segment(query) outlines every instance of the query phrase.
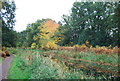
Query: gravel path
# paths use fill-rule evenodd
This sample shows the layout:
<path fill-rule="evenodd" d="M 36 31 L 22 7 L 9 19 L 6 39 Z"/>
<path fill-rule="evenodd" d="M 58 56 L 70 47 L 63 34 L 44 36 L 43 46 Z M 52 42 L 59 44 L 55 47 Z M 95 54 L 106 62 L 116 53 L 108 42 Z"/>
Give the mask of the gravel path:
<path fill-rule="evenodd" d="M 13 59 L 13 55 L 12 55 L 9 57 L 5 58 L 4 62 L 0 64 L 0 80 L 5 79 L 7 79 L 7 74 L 9 70 L 10 66 L 11 63 Z"/>

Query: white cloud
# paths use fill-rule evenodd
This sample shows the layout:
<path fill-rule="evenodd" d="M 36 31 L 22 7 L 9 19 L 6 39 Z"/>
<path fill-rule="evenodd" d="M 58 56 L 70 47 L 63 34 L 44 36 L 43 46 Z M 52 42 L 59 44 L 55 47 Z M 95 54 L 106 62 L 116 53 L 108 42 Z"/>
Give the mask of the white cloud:
<path fill-rule="evenodd" d="M 32 23 L 36 21 L 38 19 L 46 18 L 50 18 L 58 22 L 59 21 L 63 18 L 60 17 L 64 14 L 69 14 L 69 10 L 71 9 L 72 5 L 75 0 L 15 0 L 16 6 L 17 7 L 16 14 L 16 21 L 17 21 L 15 26 L 15 30 L 18 31 L 20 31 L 25 30 L 28 23 Z"/>

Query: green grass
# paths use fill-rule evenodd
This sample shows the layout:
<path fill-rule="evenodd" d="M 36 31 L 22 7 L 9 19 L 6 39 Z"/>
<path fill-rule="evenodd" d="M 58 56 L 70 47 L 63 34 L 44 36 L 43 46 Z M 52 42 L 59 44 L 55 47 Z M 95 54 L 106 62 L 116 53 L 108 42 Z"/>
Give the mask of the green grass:
<path fill-rule="evenodd" d="M 61 55 L 65 55 L 76 59 L 82 59 L 91 61 L 106 62 L 112 64 L 117 64 L 117 61 L 119 60 L 115 59 L 119 56 L 115 55 L 114 56 L 115 58 L 112 57 L 112 56 L 104 54 L 99 54 L 99 55 L 94 53 L 88 52 L 83 53 L 70 51 L 51 50 L 47 51 L 43 50 L 37 50 L 21 49 L 13 49 L 16 50 L 16 54 L 12 63 L 12 65 L 9 71 L 8 79 L 95 79 L 95 77 L 91 75 L 87 76 L 89 75 L 86 76 L 83 71 L 80 70 L 70 69 L 67 68 L 66 70 L 64 69 L 66 66 L 64 63 L 64 61 L 59 61 L 58 59 L 59 63 L 55 62 L 54 62 L 48 57 L 42 57 L 43 53 L 49 53 L 47 54 L 53 53 L 57 54 L 59 59 L 60 54 Z M 33 57 L 32 64 L 28 64 L 31 62 L 25 58 L 29 56 L 30 55 L 34 56 Z M 99 65 L 91 64 L 89 65 L 93 65 L 97 66 Z M 81 63 L 85 63 L 83 62 L 78 62 Z M 98 66 L 101 67 L 105 67 L 103 66 Z M 102 78 L 100 77 L 102 76 L 98 77 L 98 78 Z M 70 62 L 75 62 L 73 61 L 72 61 Z M 62 59 L 61 57 L 60 59 Z"/>
<path fill-rule="evenodd" d="M 17 54 L 18 50 L 19 49 L 12 48 L 7 49 L 9 50 L 10 54 Z"/>
<path fill-rule="evenodd" d="M 51 62 L 49 58 L 40 57 L 38 58 L 34 61 L 34 65 L 32 66 L 37 66 L 33 68 L 36 68 L 32 70 L 33 75 L 32 73 L 31 78 L 32 79 L 46 79 L 44 78 L 49 79 L 53 78 L 51 79 L 60 78 L 60 76 L 56 69 L 56 68 L 53 67 L 53 63 Z"/>
<path fill-rule="evenodd" d="M 95 61 L 95 62 L 106 62 L 106 63 L 111 63 L 111 64 L 118 64 L 118 55 L 117 54 L 114 54 L 112 57 L 111 55 L 107 55 L 107 54 L 96 54 L 96 53 L 92 53 L 92 52 L 84 52 L 83 54 L 82 52 L 67 51 L 67 50 L 64 51 L 64 50 L 61 51 L 61 50 L 53 50 L 53 51 L 48 51 L 48 52 L 53 52 L 53 53 L 56 53 L 59 56 L 59 55 L 63 55 L 63 54 L 67 56 L 69 56 L 76 59 L 84 59 L 85 60 Z M 115 56 L 113 57 L 113 56 Z"/>
<path fill-rule="evenodd" d="M 30 73 L 31 75 L 30 69 L 28 65 L 25 65 L 25 60 L 21 59 L 19 56 L 15 56 L 15 57 L 12 63 L 12 67 L 10 69 L 8 78 L 11 79 L 26 79 L 30 78 Z"/>
<path fill-rule="evenodd" d="M 31 79 L 80 79 L 82 77 L 83 73 L 79 71 L 80 72 L 73 72 L 66 70 L 66 72 L 63 68 L 65 67 L 63 67 L 59 64 L 51 61 L 51 59 L 47 57 L 41 57 L 43 56 L 39 57 L 35 60 L 33 67 L 34 66 L 36 66 L 34 70 L 31 72 L 34 74 L 31 75 Z"/>
<path fill-rule="evenodd" d="M 63 51 L 65 50 L 60 51 L 62 50 L 50 50 L 52 51 L 47 51 L 49 54 L 49 52 L 52 53 L 52 52 L 58 55 L 56 56 L 58 57 L 55 57 L 61 61 L 67 61 L 71 63 L 79 64 L 83 64 L 87 65 L 88 64 L 87 68 L 88 67 L 95 67 L 100 68 L 104 70 L 108 70 L 108 67 L 110 71 L 118 71 L 118 67 L 114 67 L 113 65 L 118 65 L 118 55 L 116 54 L 111 55 L 103 54 L 98 54 L 94 53 L 87 51 L 89 52 L 83 52 L 85 53 L 81 52 L 67 51 L 68 50 Z M 88 76 L 87 79 L 90 78 L 105 78 L 109 79 L 109 77 L 107 77 L 112 75 L 108 73 L 101 73 L 101 74 L 100 76 L 98 71 L 98 73 L 95 73 L 95 72 L 94 68 L 92 68 L 87 70 L 85 68 L 83 72 L 84 74 L 89 73 L 94 72 L 92 73 L 98 74 L 98 76 L 93 76 L 95 77 L 91 76 Z M 75 60 L 62 59 L 60 56 L 62 55 L 66 55 L 68 57 L 75 58 L 73 59 L 78 59 L 78 60 L 80 59 L 89 61 L 90 62 L 88 62 L 83 61 L 75 61 L 77 60 L 73 61 Z M 71 66 L 73 67 L 69 66 L 67 66 L 73 69 L 75 68 L 75 65 Z M 113 66 L 110 66 L 104 65 L 105 62 L 106 63 L 111 65 Z M 103 63 L 103 64 L 97 64 L 98 63 Z M 96 62 L 97 62 L 97 63 L 93 63 Z M 91 61 L 92 61 L 91 63 L 90 60 Z"/>
<path fill-rule="evenodd" d="M 0 63 L 2 63 L 2 57 L 0 57 Z"/>
<path fill-rule="evenodd" d="M 80 79 L 83 75 L 84 74 L 80 71 L 81 72 L 64 71 L 63 67 L 55 62 L 52 62 L 50 58 L 41 56 L 40 53 L 41 54 L 43 53 L 39 52 L 31 51 L 27 50 L 21 51 L 17 50 L 20 52 L 17 52 L 16 56 L 15 56 L 13 61 L 12 64 L 12 65 L 9 71 L 8 79 L 76 79 L 76 78 Z M 35 60 L 34 58 L 32 65 L 27 64 L 30 62 L 26 60 L 25 61 L 24 56 L 28 56 L 29 55 L 34 55 Z M 37 55 L 38 53 L 40 56 L 38 58 Z"/>

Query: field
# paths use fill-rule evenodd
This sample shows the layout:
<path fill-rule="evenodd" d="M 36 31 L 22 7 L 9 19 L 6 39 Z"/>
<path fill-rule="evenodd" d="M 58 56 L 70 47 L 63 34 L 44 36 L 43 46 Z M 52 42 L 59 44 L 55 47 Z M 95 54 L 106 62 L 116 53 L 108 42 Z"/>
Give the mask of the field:
<path fill-rule="evenodd" d="M 14 55 L 14 59 L 12 63 L 12 65 L 9 71 L 8 79 L 87 79 L 97 79 L 108 80 L 115 79 L 119 76 L 118 73 L 118 54 L 109 54 L 111 55 L 105 54 L 97 54 L 90 51 L 82 52 L 75 51 L 71 50 L 42 50 L 36 49 L 38 50 L 32 49 L 9 49 L 10 51 L 15 53 Z"/>
<path fill-rule="evenodd" d="M 92 80 L 92 81 L 96 80 L 109 81 L 117 81 L 120 76 L 119 68 L 120 64 L 118 63 L 120 54 L 120 35 L 119 31 L 120 23 L 120 2 L 112 0 L 113 1 L 100 0 L 102 1 L 92 0 L 66 0 L 65 2 L 61 0 L 56 1 L 44 2 L 38 0 L 31 2 L 26 0 L 23 5 L 22 4 L 20 8 L 20 0 L 5 0 L 0 1 L 0 5 L 2 5 L 0 25 L 2 25 L 2 29 L 0 31 L 0 49 L 1 47 L 0 54 L 0 68 L 2 65 L 2 73 L 0 69 L 0 71 L 2 78 L 0 76 L 0 79 L 43 79 L 47 79 L 52 81 L 57 79 L 64 80 L 71 80 L 73 79 L 80 80 L 82 79 L 86 81 Z M 17 14 L 16 10 L 20 11 L 20 12 L 25 15 Z M 68 7 L 64 7 L 64 5 L 68 5 Z"/>

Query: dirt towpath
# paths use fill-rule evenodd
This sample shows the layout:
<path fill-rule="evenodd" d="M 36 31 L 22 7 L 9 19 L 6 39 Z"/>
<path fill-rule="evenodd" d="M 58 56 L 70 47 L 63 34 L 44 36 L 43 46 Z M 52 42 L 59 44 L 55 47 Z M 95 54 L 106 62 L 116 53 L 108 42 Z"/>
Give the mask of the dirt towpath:
<path fill-rule="evenodd" d="M 7 79 L 7 75 L 10 67 L 10 65 L 14 57 L 13 55 L 9 55 L 11 56 L 6 58 L 5 59 L 0 65 L 0 80 L 5 79 Z"/>

